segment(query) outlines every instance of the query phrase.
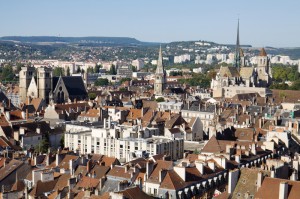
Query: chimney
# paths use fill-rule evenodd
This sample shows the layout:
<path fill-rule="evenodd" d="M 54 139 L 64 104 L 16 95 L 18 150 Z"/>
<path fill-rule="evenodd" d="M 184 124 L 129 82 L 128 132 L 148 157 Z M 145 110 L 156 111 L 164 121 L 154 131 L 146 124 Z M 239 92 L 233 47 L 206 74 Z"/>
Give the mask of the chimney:
<path fill-rule="evenodd" d="M 8 99 L 8 108 L 12 107 L 11 106 L 11 99 Z"/>
<path fill-rule="evenodd" d="M 236 153 L 235 157 L 235 161 L 239 164 L 240 164 L 240 155 L 237 155 Z"/>
<path fill-rule="evenodd" d="M 106 119 L 105 117 L 103 122 L 104 126 L 104 129 L 106 129 Z"/>
<path fill-rule="evenodd" d="M 259 118 L 259 128 L 262 128 L 262 120 L 263 119 Z"/>
<path fill-rule="evenodd" d="M 288 194 L 288 183 L 283 181 L 283 182 L 280 183 L 279 188 L 279 199 L 287 199 L 288 197 L 287 198 Z"/>
<path fill-rule="evenodd" d="M 56 155 L 56 166 L 58 166 L 61 161 L 61 158 L 59 153 L 57 154 Z"/>
<path fill-rule="evenodd" d="M 211 170 L 215 171 L 215 162 L 211 161 L 208 161 L 208 165 Z"/>
<path fill-rule="evenodd" d="M 26 120 L 27 120 L 29 116 L 28 109 L 27 107 L 26 109 Z"/>
<path fill-rule="evenodd" d="M 87 167 L 86 165 L 87 169 L 87 172 L 90 172 L 91 170 L 92 164 L 92 160 L 90 159 L 87 163 Z"/>
<path fill-rule="evenodd" d="M 153 170 L 153 164 L 148 161 L 146 163 L 146 172 L 147 180 L 151 174 Z"/>
<path fill-rule="evenodd" d="M 108 127 L 110 130 L 111 126 L 111 117 L 109 115 L 108 120 Z"/>
<path fill-rule="evenodd" d="M 202 162 L 196 161 L 195 163 L 196 167 L 201 174 L 204 175 L 204 163 Z"/>
<path fill-rule="evenodd" d="M 159 183 L 161 183 L 165 176 L 167 172 L 167 170 L 161 169 L 159 172 Z"/>
<path fill-rule="evenodd" d="M 255 143 L 252 143 L 251 148 L 251 153 L 255 155 L 257 154 L 256 151 L 256 147 Z"/>
<path fill-rule="evenodd" d="M 41 133 L 41 129 L 39 125 L 38 126 L 36 129 L 36 133 L 39 134 Z"/>
<path fill-rule="evenodd" d="M 260 171 L 259 170 L 257 177 L 257 190 L 261 187 L 263 180 L 263 173 Z"/>
<path fill-rule="evenodd" d="M 8 121 L 10 121 L 10 113 L 11 112 L 7 111 L 6 110 L 5 115 Z M 22 111 L 22 113 L 23 113 L 23 112 Z"/>
<path fill-rule="evenodd" d="M 275 171 L 273 170 L 271 170 L 270 178 L 271 176 L 271 178 L 275 178 Z"/>
<path fill-rule="evenodd" d="M 233 193 L 234 190 L 238 181 L 239 175 L 239 170 L 237 169 L 235 170 L 233 170 L 229 171 L 228 176 L 229 174 L 228 179 L 228 192 L 229 194 Z"/>

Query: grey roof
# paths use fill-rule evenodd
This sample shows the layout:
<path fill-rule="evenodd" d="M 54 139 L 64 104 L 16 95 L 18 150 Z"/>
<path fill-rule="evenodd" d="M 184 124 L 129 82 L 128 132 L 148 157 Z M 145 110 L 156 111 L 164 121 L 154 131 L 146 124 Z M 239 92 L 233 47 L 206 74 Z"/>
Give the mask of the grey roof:
<path fill-rule="evenodd" d="M 72 101 L 75 97 L 79 96 L 82 96 L 82 98 L 86 98 L 87 97 L 87 93 L 83 80 L 81 76 L 63 76 L 65 77 L 61 77 L 65 85 L 69 95 L 69 96 Z M 53 77 L 53 89 L 55 89 L 57 84 L 60 77 Z"/>
<path fill-rule="evenodd" d="M 247 107 L 246 111 L 250 113 L 250 114 L 254 114 L 255 112 L 259 114 L 261 113 L 261 107 L 259 106 L 250 106 L 248 107 Z"/>
<path fill-rule="evenodd" d="M 187 106 L 189 106 L 188 103 L 184 104 L 183 108 L 181 109 L 184 110 L 194 111 L 207 112 L 214 112 L 215 110 L 215 106 L 217 105 L 210 104 L 205 107 L 205 105 L 201 104 L 200 109 L 199 111 L 199 101 L 192 101 L 194 102 L 190 102 L 190 107 Z"/>

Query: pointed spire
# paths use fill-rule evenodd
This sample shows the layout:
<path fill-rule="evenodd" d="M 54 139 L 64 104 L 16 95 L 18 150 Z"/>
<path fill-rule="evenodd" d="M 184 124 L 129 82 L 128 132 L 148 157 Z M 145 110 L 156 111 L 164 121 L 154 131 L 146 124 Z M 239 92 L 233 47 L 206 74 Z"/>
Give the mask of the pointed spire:
<path fill-rule="evenodd" d="M 236 47 L 235 52 L 235 56 L 234 65 L 238 70 L 240 67 L 240 45 L 239 30 L 239 20 L 238 18 L 237 32 Z"/>
<path fill-rule="evenodd" d="M 157 74 L 164 73 L 163 60 L 162 53 L 162 49 L 160 44 L 159 55 L 157 62 L 157 67 L 156 72 Z"/>

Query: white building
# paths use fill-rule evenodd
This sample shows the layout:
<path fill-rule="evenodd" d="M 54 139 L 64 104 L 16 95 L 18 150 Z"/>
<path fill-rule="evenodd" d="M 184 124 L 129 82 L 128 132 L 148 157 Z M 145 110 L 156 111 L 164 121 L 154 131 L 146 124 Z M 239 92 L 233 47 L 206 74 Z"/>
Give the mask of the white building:
<path fill-rule="evenodd" d="M 135 66 L 137 69 L 138 70 L 142 69 L 144 66 L 144 61 L 140 59 L 135 59 L 137 60 L 133 60 L 131 64 L 133 65 L 131 66 Z"/>
<path fill-rule="evenodd" d="M 183 54 L 185 55 L 174 56 L 174 63 L 182 63 L 188 61 L 190 61 L 190 55 L 188 54 Z"/>
<path fill-rule="evenodd" d="M 127 126 L 123 125 L 117 126 L 111 125 L 110 121 L 104 123 L 104 127 L 98 127 L 84 126 L 73 124 L 66 124 L 65 146 L 70 148 L 70 150 L 78 150 L 82 153 L 86 154 L 91 153 L 106 155 L 118 158 L 122 162 L 127 162 L 137 157 L 141 156 L 146 157 L 161 154 L 169 155 L 174 161 L 183 157 L 183 139 L 172 139 L 161 136 L 155 136 L 159 134 L 159 128 L 142 128 L 139 126 Z"/>

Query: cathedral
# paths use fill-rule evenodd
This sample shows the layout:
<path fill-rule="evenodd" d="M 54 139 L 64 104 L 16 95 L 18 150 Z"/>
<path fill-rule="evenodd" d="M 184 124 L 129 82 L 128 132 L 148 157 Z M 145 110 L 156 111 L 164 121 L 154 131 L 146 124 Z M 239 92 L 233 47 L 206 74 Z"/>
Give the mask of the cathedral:
<path fill-rule="evenodd" d="M 215 79 L 212 79 L 211 88 L 215 91 L 224 92 L 219 90 L 225 87 L 232 87 L 237 86 L 250 88 L 248 87 L 254 87 L 267 88 L 271 84 L 272 74 L 270 65 L 270 61 L 268 57 L 264 48 L 262 48 L 259 54 L 258 59 L 258 63 L 256 67 L 252 66 L 246 66 L 245 59 L 243 51 L 240 47 L 239 34 L 239 25 L 238 23 L 237 33 L 237 37 L 235 53 L 234 61 L 233 66 L 227 67 L 229 66 L 221 66 L 219 71 L 217 74 Z"/>
<path fill-rule="evenodd" d="M 52 68 L 45 67 L 41 67 L 36 69 L 33 67 L 22 67 L 22 68 L 19 74 L 19 90 L 20 100 L 24 103 L 27 97 L 34 98 L 40 98 L 46 100 L 46 102 L 64 103 L 76 100 L 83 100 L 87 98 L 87 92 L 83 80 L 81 76 L 65 76 L 53 77 L 52 72 Z"/>

